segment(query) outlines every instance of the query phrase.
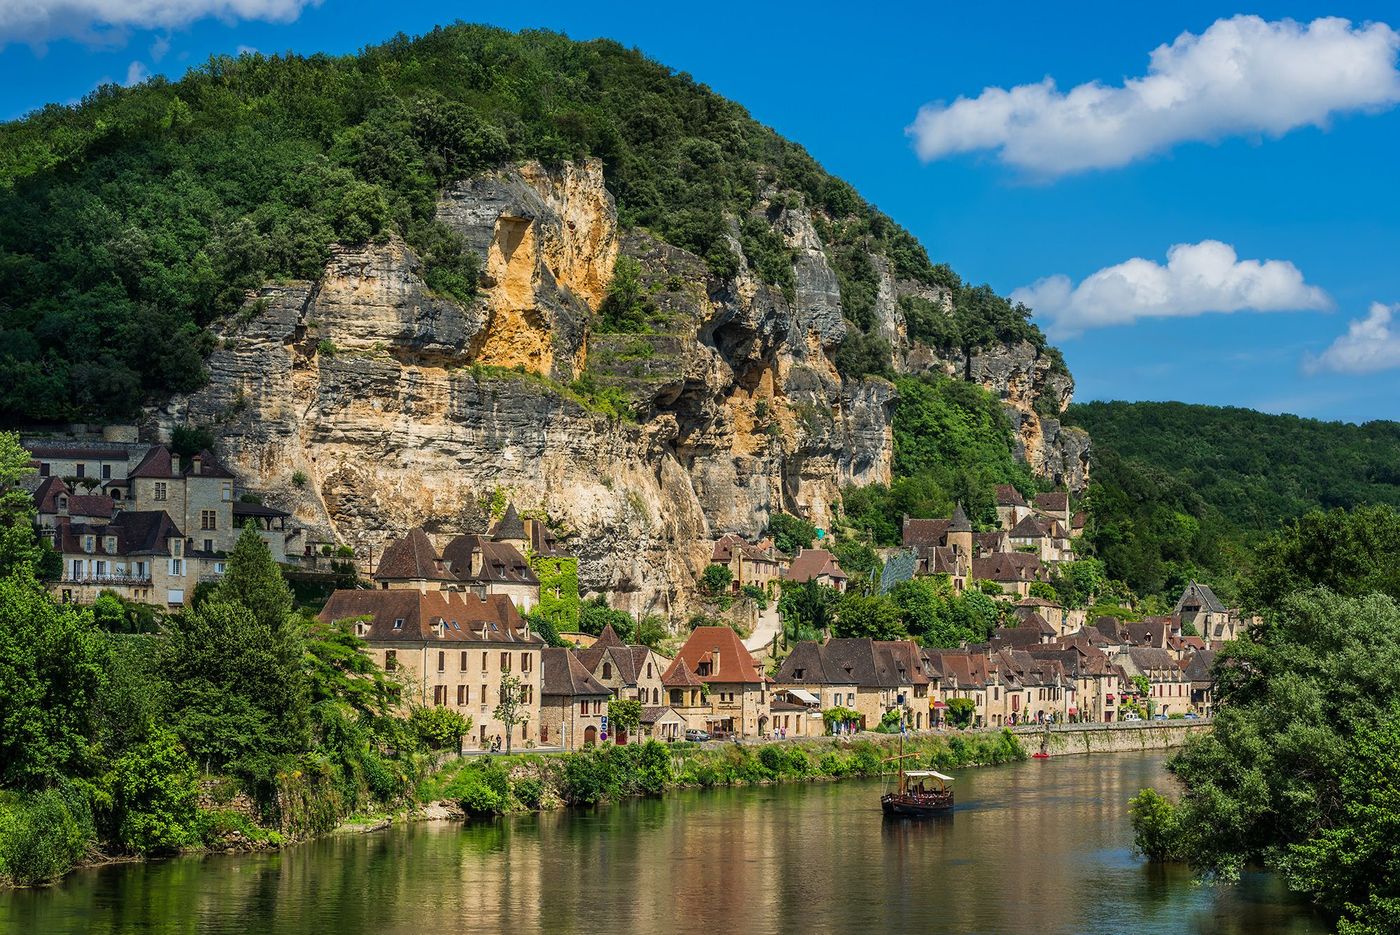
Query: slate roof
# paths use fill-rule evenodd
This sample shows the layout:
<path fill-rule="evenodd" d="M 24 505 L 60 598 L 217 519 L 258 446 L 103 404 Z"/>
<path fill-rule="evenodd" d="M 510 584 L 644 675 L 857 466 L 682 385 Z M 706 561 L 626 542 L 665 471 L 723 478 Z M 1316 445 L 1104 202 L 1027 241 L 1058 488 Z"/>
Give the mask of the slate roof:
<path fill-rule="evenodd" d="M 1037 494 L 1034 498 L 1034 507 L 1045 512 L 1062 513 L 1068 511 L 1069 501 L 1068 492 L 1058 491 Z"/>
<path fill-rule="evenodd" d="M 218 460 L 214 454 L 205 448 L 191 458 L 183 459 L 178 476 L 174 468 L 175 459 L 167 445 L 155 445 L 148 450 L 135 469 L 130 472 L 129 478 L 146 478 L 169 479 L 194 476 L 233 479 L 235 475 Z M 195 459 L 200 461 L 200 471 L 195 475 L 194 466 Z"/>
<path fill-rule="evenodd" d="M 491 531 L 491 537 L 496 540 L 523 540 L 527 538 L 524 525 L 512 502 L 507 507 L 504 514 Z"/>
<path fill-rule="evenodd" d="M 667 688 L 698 688 L 704 684 L 690 669 L 683 658 L 677 657 L 662 677 L 663 686 Z"/>
<path fill-rule="evenodd" d="M 1018 608 L 1033 607 L 1061 608 L 1059 604 L 1040 597 L 1033 596 L 1029 596 L 1015 602 L 1014 606 Z"/>
<path fill-rule="evenodd" d="M 109 519 L 114 513 L 114 502 L 111 497 L 103 495 L 74 495 L 68 497 L 68 512 L 70 516 L 79 516 Z"/>
<path fill-rule="evenodd" d="M 414 527 L 401 539 L 388 546 L 381 556 L 374 576 L 375 580 L 456 580 L 452 573 L 439 558 L 426 532 L 420 527 Z"/>
<path fill-rule="evenodd" d="M 800 583 L 809 581 L 823 575 L 839 580 L 847 577 L 839 565 L 834 555 L 825 549 L 801 549 L 784 575 L 784 580 Z"/>
<path fill-rule="evenodd" d="M 976 554 L 980 555 L 1006 551 L 1009 546 L 1009 540 L 1004 530 L 997 530 L 992 532 L 981 533 L 973 532 L 973 538 L 974 550 Z"/>
<path fill-rule="evenodd" d="M 1174 656 L 1168 650 L 1152 647 L 1133 646 L 1128 649 L 1128 655 L 1135 667 L 1144 674 L 1155 673 L 1159 674 L 1164 673 L 1172 678 L 1168 680 L 1177 680 L 1181 676 L 1181 671 Z"/>
<path fill-rule="evenodd" d="M 569 649 L 558 647 L 544 647 L 542 651 L 541 672 L 541 695 L 584 696 L 607 696 L 611 694 L 609 689 L 597 681 Z"/>
<path fill-rule="evenodd" d="M 61 477 L 51 476 L 43 479 L 32 495 L 37 509 L 38 513 L 53 514 L 58 513 L 58 498 L 60 494 L 72 494 L 66 483 Z"/>
<path fill-rule="evenodd" d="M 106 555 L 129 556 L 156 556 L 169 554 L 169 540 L 184 537 L 166 511 L 154 511 L 121 511 L 108 524 L 94 525 L 61 520 L 56 526 L 58 547 L 61 552 L 71 554 L 85 553 L 81 541 L 86 534 L 97 537 L 96 550 L 92 554 L 95 558 Z M 103 548 L 104 537 L 116 536 L 116 552 L 106 552 Z"/>
<path fill-rule="evenodd" d="M 445 565 L 456 578 L 463 581 L 539 584 L 538 578 L 526 559 L 514 545 L 478 535 L 460 535 L 453 538 L 443 550 L 441 557 Z M 481 568 L 472 574 L 472 554 L 479 551 L 482 556 Z"/>
<path fill-rule="evenodd" d="M 1017 582 L 1037 580 L 1041 562 L 1035 555 L 1011 552 L 1001 552 L 973 559 L 972 577 L 977 580 L 986 580 L 998 582 Z"/>
<path fill-rule="evenodd" d="M 507 595 L 482 596 L 460 591 L 419 591 L 415 589 L 335 590 L 318 618 L 324 622 L 369 616 L 370 628 L 364 639 L 371 641 L 483 642 L 543 646 L 543 641 L 537 633 L 531 632 Z M 442 622 L 441 632 L 434 632 L 433 625 Z M 395 620 L 403 620 L 402 626 L 394 627 Z"/>
<path fill-rule="evenodd" d="M 739 639 L 734 630 L 726 626 L 703 626 L 694 629 L 663 677 L 663 684 L 671 685 L 666 679 L 676 672 L 678 666 L 685 665 L 693 673 L 699 673 L 701 663 L 710 663 L 713 651 L 718 650 L 720 657 L 718 670 L 707 675 L 695 677 L 706 683 L 760 683 L 764 680 L 754 659 Z"/>
<path fill-rule="evenodd" d="M 640 645 L 630 646 L 623 642 L 611 625 L 607 624 L 598 638 L 591 646 L 575 651 L 575 655 L 590 672 L 598 672 L 600 663 L 606 658 L 611 662 L 624 686 L 630 688 L 636 687 L 640 678 L 643 664 L 651 651 L 648 647 Z"/>
<path fill-rule="evenodd" d="M 951 532 L 971 532 L 972 528 L 971 524 L 960 500 L 956 505 L 950 520 L 948 530 Z"/>
<path fill-rule="evenodd" d="M 951 524 L 951 519 L 912 519 L 906 516 L 902 523 L 902 545 L 906 548 L 944 545 L 946 541 L 946 535 Z"/>
<path fill-rule="evenodd" d="M 542 522 L 535 521 L 530 523 L 526 528 L 528 546 L 531 552 L 542 557 L 553 558 L 567 557 L 567 553 L 560 548 L 556 535 Z"/>
<path fill-rule="evenodd" d="M 117 460 L 124 461 L 128 459 L 128 453 L 125 449 L 96 447 L 89 448 L 71 444 L 53 444 L 34 443 L 23 445 L 35 459 L 82 460 L 107 461 Z"/>
<path fill-rule="evenodd" d="M 1012 485 L 1004 485 L 996 485 L 995 492 L 997 506 L 1023 506 L 1027 505 L 1025 499 L 1017 489 Z"/>
<path fill-rule="evenodd" d="M 1214 650 L 1202 649 L 1193 653 L 1187 661 L 1184 670 L 1186 677 L 1194 683 L 1209 683 L 1213 681 L 1212 668 L 1218 654 Z"/>
<path fill-rule="evenodd" d="M 165 445 L 156 445 L 149 449 L 139 462 L 136 468 L 129 473 L 129 478 L 155 478 L 168 479 L 174 477 L 171 451 Z"/>
<path fill-rule="evenodd" d="M 1198 609 L 1210 613 L 1224 613 L 1228 610 L 1209 586 L 1192 581 L 1183 593 L 1178 602 L 1177 608 L 1178 612 L 1183 609 Z"/>
<path fill-rule="evenodd" d="M 643 708 L 640 719 L 640 723 L 645 724 L 655 724 L 669 714 L 673 717 L 680 718 L 681 716 L 668 706 L 649 706 Z"/>
<path fill-rule="evenodd" d="M 1028 514 L 1020 520 L 1010 532 L 1011 538 L 1064 538 L 1064 532 L 1058 521 L 1045 517 Z"/>
<path fill-rule="evenodd" d="M 234 474 L 218 460 L 212 452 L 207 449 L 203 449 L 191 458 L 182 460 L 181 474 L 187 477 L 195 476 L 202 477 L 211 477 L 227 479 L 234 479 Z M 196 473 L 195 462 L 199 462 L 199 469 Z"/>
<path fill-rule="evenodd" d="M 894 688 L 928 682 L 917 647 L 911 641 L 875 641 L 868 638 L 842 638 L 829 640 L 820 644 L 810 641 L 798 644 L 785 660 L 772 681 L 778 683 L 855 685 L 862 688 Z M 804 672 L 801 679 L 795 675 L 800 668 Z"/>

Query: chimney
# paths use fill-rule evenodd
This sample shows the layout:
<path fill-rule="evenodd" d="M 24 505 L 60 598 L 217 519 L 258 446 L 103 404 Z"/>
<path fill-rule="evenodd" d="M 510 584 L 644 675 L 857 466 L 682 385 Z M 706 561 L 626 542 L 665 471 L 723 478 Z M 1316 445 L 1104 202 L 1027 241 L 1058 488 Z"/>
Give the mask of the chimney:
<path fill-rule="evenodd" d="M 470 577 L 476 577 L 480 576 L 484 562 L 484 552 L 479 546 L 471 551 L 470 566 Z"/>
<path fill-rule="evenodd" d="M 720 669 L 720 652 L 718 648 L 714 648 L 711 653 L 711 675 L 717 674 Z"/>
<path fill-rule="evenodd" d="M 193 471 L 194 474 L 202 474 L 202 458 L 198 456 L 195 456 L 192 461 Z"/>

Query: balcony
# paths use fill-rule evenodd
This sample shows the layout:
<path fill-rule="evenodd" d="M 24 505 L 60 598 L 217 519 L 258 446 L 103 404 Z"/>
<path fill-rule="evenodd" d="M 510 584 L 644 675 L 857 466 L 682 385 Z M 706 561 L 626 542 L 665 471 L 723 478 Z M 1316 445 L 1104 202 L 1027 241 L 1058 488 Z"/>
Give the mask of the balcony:
<path fill-rule="evenodd" d="M 153 583 L 149 573 L 144 575 L 128 574 L 98 574 L 75 576 L 66 576 L 63 580 L 62 584 L 102 586 L 149 586 Z"/>

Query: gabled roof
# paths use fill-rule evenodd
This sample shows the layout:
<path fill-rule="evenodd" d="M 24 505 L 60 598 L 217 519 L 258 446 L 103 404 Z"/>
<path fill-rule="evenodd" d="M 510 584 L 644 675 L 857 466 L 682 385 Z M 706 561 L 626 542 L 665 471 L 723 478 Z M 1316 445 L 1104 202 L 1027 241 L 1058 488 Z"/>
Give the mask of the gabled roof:
<path fill-rule="evenodd" d="M 528 547 L 533 554 L 549 558 L 560 558 L 568 556 L 559 546 L 557 537 L 544 522 L 532 521 L 526 527 Z"/>
<path fill-rule="evenodd" d="M 1020 520 L 1010 532 L 1011 538 L 1054 538 L 1063 536 L 1057 521 L 1044 517 L 1029 514 Z"/>
<path fill-rule="evenodd" d="M 1000 552 L 974 559 L 972 577 L 977 580 L 987 580 L 997 582 L 1025 582 L 1037 580 L 1041 562 L 1035 555 L 1011 552 Z"/>
<path fill-rule="evenodd" d="M 1071 518 L 1071 530 L 1081 530 L 1086 526 L 1087 520 L 1087 513 L 1081 510 L 1073 514 Z"/>
<path fill-rule="evenodd" d="M 453 576 L 462 581 L 538 584 L 538 578 L 526 559 L 515 546 L 508 542 L 498 541 L 479 535 L 458 535 L 442 551 L 442 559 Z M 472 556 L 478 552 L 482 555 L 480 567 L 476 573 L 472 573 Z"/>
<path fill-rule="evenodd" d="M 702 626 L 694 629 L 663 677 L 663 684 L 670 685 L 667 679 L 683 664 L 694 673 L 699 673 L 701 663 L 711 663 L 714 651 L 719 653 L 719 668 L 706 675 L 696 677 L 707 683 L 762 683 L 764 679 L 753 657 L 743 645 L 735 631 L 727 626 Z"/>
<path fill-rule="evenodd" d="M 1216 651 L 1205 649 L 1195 651 L 1187 660 L 1184 668 L 1185 676 L 1193 682 L 1210 683 L 1213 679 L 1212 668 L 1217 656 Z"/>
<path fill-rule="evenodd" d="M 568 648 L 546 647 L 542 650 L 541 673 L 541 695 L 585 696 L 607 696 L 611 694 L 609 689 L 597 681 Z"/>
<path fill-rule="evenodd" d="M 1046 512 L 1063 513 L 1068 510 L 1069 502 L 1068 493 L 1062 490 L 1036 494 L 1033 501 L 1035 508 Z"/>
<path fill-rule="evenodd" d="M 420 527 L 414 527 L 401 539 L 388 546 L 382 554 L 374 575 L 376 580 L 455 580 L 453 575 L 439 558 L 426 532 Z"/>
<path fill-rule="evenodd" d="M 79 517 L 110 518 L 114 511 L 114 502 L 111 497 L 103 495 L 70 495 L 68 499 L 68 512 L 70 516 Z"/>
<path fill-rule="evenodd" d="M 917 547 L 940 546 L 945 544 L 951 521 L 947 519 L 912 519 L 905 516 L 902 525 L 902 545 L 906 548 Z"/>
<path fill-rule="evenodd" d="M 649 706 L 643 708 L 640 719 L 640 723 L 645 724 L 655 724 L 668 716 L 674 718 L 678 718 L 682 717 L 669 706 Z"/>
<path fill-rule="evenodd" d="M 1026 506 L 1026 501 L 1019 491 L 1012 485 L 1003 484 L 996 486 L 995 490 L 996 502 L 998 506 Z"/>
<path fill-rule="evenodd" d="M 1226 613 L 1227 609 L 1214 593 L 1212 589 L 1207 585 L 1192 581 L 1185 590 L 1178 602 L 1177 611 L 1184 609 L 1198 609 L 1208 613 Z"/>
<path fill-rule="evenodd" d="M 97 538 L 97 550 L 92 554 L 96 559 L 108 555 L 140 557 L 145 556 L 169 555 L 169 540 L 184 538 L 179 529 L 164 510 L 152 511 L 126 511 L 118 513 L 109 523 L 100 525 L 77 523 L 64 519 L 57 524 L 57 544 L 60 551 L 66 553 L 85 553 L 82 544 L 83 537 L 90 535 Z M 116 552 L 106 552 L 101 546 L 107 537 L 116 537 Z"/>
<path fill-rule="evenodd" d="M 677 657 L 663 675 L 662 680 L 663 686 L 667 688 L 700 688 L 704 683 L 691 671 L 683 658 Z"/>
<path fill-rule="evenodd" d="M 35 490 L 33 496 L 37 512 L 45 514 L 56 514 L 58 510 L 58 496 L 63 495 L 71 495 L 71 491 L 64 480 L 58 476 L 51 476 L 43 479 Z"/>
<path fill-rule="evenodd" d="M 543 640 L 529 628 L 508 596 L 499 594 L 482 597 L 466 592 L 432 590 L 424 592 L 415 589 L 335 590 L 318 618 L 325 622 L 368 616 L 371 629 L 362 637 L 368 641 L 443 642 L 485 642 L 543 646 Z"/>
<path fill-rule="evenodd" d="M 997 530 L 983 533 L 973 532 L 973 538 L 974 549 L 977 554 L 988 554 L 1003 551 L 1008 547 L 1009 543 L 1005 530 Z"/>
<path fill-rule="evenodd" d="M 197 476 L 230 479 L 234 479 L 234 474 L 217 459 L 212 452 L 207 449 L 203 449 L 195 455 L 183 461 L 181 472 L 185 477 Z"/>
<path fill-rule="evenodd" d="M 834 555 L 825 549 L 801 549 L 784 575 L 784 579 L 796 583 L 803 583 L 824 575 L 836 579 L 846 579 L 846 575 L 839 565 Z"/>
<path fill-rule="evenodd" d="M 174 477 L 172 455 L 169 449 L 164 445 L 156 445 L 148 450 L 136 467 L 129 474 L 129 478 L 148 478 L 169 479 Z"/>
<path fill-rule="evenodd" d="M 513 503 L 507 505 L 507 509 L 502 517 L 491 531 L 491 537 L 496 540 L 526 540 L 524 525 Z"/>

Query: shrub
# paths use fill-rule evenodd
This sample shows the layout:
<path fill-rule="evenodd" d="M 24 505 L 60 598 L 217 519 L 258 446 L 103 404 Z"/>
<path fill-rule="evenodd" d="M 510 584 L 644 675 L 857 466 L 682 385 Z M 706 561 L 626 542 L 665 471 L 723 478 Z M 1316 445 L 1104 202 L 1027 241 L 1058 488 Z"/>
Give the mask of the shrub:
<path fill-rule="evenodd" d="M 638 766 L 636 772 L 636 783 L 640 792 L 647 795 L 660 795 L 673 781 L 672 768 L 670 754 L 665 745 L 655 740 L 648 740 L 638 748 Z"/>
<path fill-rule="evenodd" d="M 74 784 L 27 795 L 12 794 L 0 799 L 0 879 L 19 885 L 42 883 L 58 878 L 73 868 L 84 856 L 96 837 L 90 802 L 85 791 Z"/>
<path fill-rule="evenodd" d="M 470 730 L 472 723 L 470 719 L 447 707 L 434 706 L 414 708 L 409 717 L 409 725 L 419 743 L 431 750 L 460 750 L 462 737 Z"/>
<path fill-rule="evenodd" d="M 513 782 L 512 791 L 518 801 L 525 807 L 532 810 L 539 808 L 544 796 L 544 784 L 538 777 L 524 777 Z"/>
<path fill-rule="evenodd" d="M 818 762 L 818 768 L 823 775 L 835 778 L 840 778 L 850 772 L 850 764 L 847 757 L 835 750 L 824 752 Z"/>
<path fill-rule="evenodd" d="M 294 487 L 301 488 L 305 488 L 309 481 L 308 475 L 303 470 L 297 470 L 292 473 L 291 480 Z"/>
<path fill-rule="evenodd" d="M 1165 861 L 1174 859 L 1178 856 L 1176 843 L 1178 824 L 1175 807 L 1154 789 L 1145 788 L 1130 800 L 1129 808 L 1131 823 L 1134 830 L 1134 850 L 1150 861 Z"/>
<path fill-rule="evenodd" d="M 883 758 L 880 749 L 868 741 L 862 741 L 853 745 L 853 750 L 850 762 L 850 771 L 859 776 L 866 777 L 879 776 L 884 770 Z"/>
<path fill-rule="evenodd" d="M 195 764 L 169 731 L 157 731 L 149 740 L 130 750 L 117 760 L 112 773 L 112 804 L 118 840 L 125 847 L 141 853 L 171 852 L 196 842 L 199 836 L 195 803 L 197 797 Z"/>

